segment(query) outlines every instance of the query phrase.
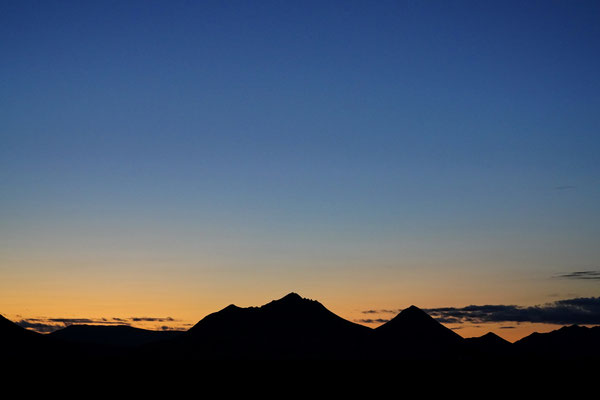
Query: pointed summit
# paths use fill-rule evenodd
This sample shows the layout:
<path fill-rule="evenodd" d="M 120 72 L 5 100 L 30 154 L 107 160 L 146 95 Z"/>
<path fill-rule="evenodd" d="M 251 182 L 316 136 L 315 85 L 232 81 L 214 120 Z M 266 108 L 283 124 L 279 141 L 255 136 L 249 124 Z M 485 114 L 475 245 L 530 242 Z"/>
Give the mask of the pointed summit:
<path fill-rule="evenodd" d="M 432 319 L 428 314 L 419 308 L 413 305 L 411 305 L 411 306 L 403 310 L 399 315 L 400 316 L 401 314 L 402 318 L 404 318 L 409 319 L 407 318 L 414 319 L 426 319 L 424 320 Z"/>
<path fill-rule="evenodd" d="M 451 332 L 454 335 L 458 336 L 448 329 L 439 323 L 427 313 L 414 305 L 411 306 L 401 311 L 398 315 L 388 322 L 376 329 L 383 331 L 390 329 L 412 330 L 416 329 L 428 331 L 428 329 L 441 330 L 440 327 Z"/>
<path fill-rule="evenodd" d="M 413 305 L 401 312 L 391 320 L 375 329 L 375 333 L 379 336 L 380 342 L 391 358 L 425 358 L 430 359 L 451 357 L 458 352 L 458 346 L 462 345 L 463 338 L 438 322 L 424 311 Z"/>
<path fill-rule="evenodd" d="M 504 344 L 509 342 L 503 338 L 492 332 L 489 332 L 479 338 L 486 341 L 486 342 L 493 343 L 500 343 Z"/>
<path fill-rule="evenodd" d="M 239 307 L 234 304 L 230 304 L 222 310 L 220 311 L 226 312 L 230 312 L 235 311 L 240 309 L 240 307 Z"/>
<path fill-rule="evenodd" d="M 294 292 L 291 292 L 282 298 L 275 301 L 288 302 L 298 302 L 304 300 L 304 298 L 298 294 Z"/>

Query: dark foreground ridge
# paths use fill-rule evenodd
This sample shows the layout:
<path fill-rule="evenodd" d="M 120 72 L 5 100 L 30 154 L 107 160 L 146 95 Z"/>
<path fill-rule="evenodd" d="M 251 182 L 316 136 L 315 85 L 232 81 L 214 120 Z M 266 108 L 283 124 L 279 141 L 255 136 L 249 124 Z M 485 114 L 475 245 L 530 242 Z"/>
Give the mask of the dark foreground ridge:
<path fill-rule="evenodd" d="M 27 330 L 0 316 L 0 352 L 5 359 L 33 360 L 38 359 L 93 360 L 104 359 L 175 360 L 293 359 L 429 360 L 600 360 L 600 327 L 588 328 L 574 325 L 544 334 L 535 333 L 512 344 L 492 333 L 476 338 L 464 339 L 415 306 L 405 309 L 384 325 L 373 329 L 345 320 L 330 311 L 317 301 L 304 298 L 294 292 L 260 307 L 243 308 L 232 305 L 207 316 L 186 332 L 160 332 L 122 326 L 73 325 L 46 335 Z"/>

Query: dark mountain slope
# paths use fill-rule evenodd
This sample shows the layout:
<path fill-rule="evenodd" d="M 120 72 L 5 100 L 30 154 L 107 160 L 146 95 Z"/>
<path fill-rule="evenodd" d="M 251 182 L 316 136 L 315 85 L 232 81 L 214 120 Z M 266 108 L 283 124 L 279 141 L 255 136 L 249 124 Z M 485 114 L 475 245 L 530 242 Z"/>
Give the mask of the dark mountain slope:
<path fill-rule="evenodd" d="M 209 315 L 199 322 L 185 334 L 167 345 L 154 346 L 150 351 L 157 351 L 163 356 L 172 355 L 176 358 L 219 359 L 325 359 L 365 358 L 367 341 L 372 333 L 371 329 L 348 321 L 334 314 L 317 301 L 306 299 L 294 293 L 291 294 L 260 307 L 241 308 L 231 305 L 218 312 Z"/>
<path fill-rule="evenodd" d="M 490 332 L 482 336 L 465 339 L 466 348 L 470 357 L 478 359 L 506 359 L 514 356 L 514 347 L 510 342 L 491 332 Z"/>
<path fill-rule="evenodd" d="M 557 360 L 600 360 L 600 326 L 590 328 L 576 325 L 562 327 L 563 328 L 547 333 L 534 333 L 514 343 L 518 355 L 523 358 Z"/>
<path fill-rule="evenodd" d="M 411 306 L 400 313 L 390 321 L 375 329 L 377 341 L 378 358 L 407 359 L 432 359 L 461 358 L 464 350 L 464 339 L 438 322 L 426 313 L 417 307 Z"/>
<path fill-rule="evenodd" d="M 19 360 L 31 360 L 57 358 L 62 355 L 70 357 L 72 354 L 65 349 L 59 344 L 55 343 L 46 336 L 26 329 L 7 319 L 0 315 L 0 353 L 4 359 Z"/>
<path fill-rule="evenodd" d="M 33 346 L 41 342 L 42 336 L 34 332 L 21 327 L 0 315 L 0 348 L 4 354 L 17 354 L 24 351 Z"/>

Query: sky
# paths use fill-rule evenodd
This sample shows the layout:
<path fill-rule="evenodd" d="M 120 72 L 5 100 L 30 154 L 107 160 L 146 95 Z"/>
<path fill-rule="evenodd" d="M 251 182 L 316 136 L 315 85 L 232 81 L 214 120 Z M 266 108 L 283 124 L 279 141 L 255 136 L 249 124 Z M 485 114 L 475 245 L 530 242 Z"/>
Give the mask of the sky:
<path fill-rule="evenodd" d="M 54 319 L 126 321 L 182 329 L 231 303 L 241 306 L 261 305 L 293 291 L 318 300 L 340 316 L 374 327 L 394 311 L 413 305 L 426 309 L 491 305 L 546 308 L 575 299 L 599 300 L 600 284 L 600 3 L 593 1 L 258 1 L 0 1 L 0 6 L 0 314 L 30 323 Z M 450 324 L 462 335 L 473 336 L 492 330 L 511 340 L 533 331 L 554 330 L 557 321 L 491 320 Z"/>

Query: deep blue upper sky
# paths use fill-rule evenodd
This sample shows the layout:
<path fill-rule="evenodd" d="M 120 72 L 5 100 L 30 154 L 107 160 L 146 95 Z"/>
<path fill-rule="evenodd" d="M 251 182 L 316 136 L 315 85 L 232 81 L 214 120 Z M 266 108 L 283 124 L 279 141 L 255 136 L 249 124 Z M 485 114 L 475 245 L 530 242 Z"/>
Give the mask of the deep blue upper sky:
<path fill-rule="evenodd" d="M 2 1 L 0 8 L 0 214 L 5 251 L 14 260 L 36 251 L 104 253 L 134 248 L 170 253 L 184 252 L 191 259 L 205 257 L 212 247 L 194 253 L 202 241 L 223 246 L 210 260 L 232 252 L 258 266 L 274 255 L 300 259 L 315 252 L 325 259 L 343 266 L 345 253 L 363 253 L 365 266 L 402 259 L 397 247 L 413 239 L 421 249 L 412 259 L 435 253 L 428 262 L 443 271 L 447 259 L 483 242 L 492 249 L 473 264 L 486 265 L 485 258 L 504 259 L 511 268 L 548 268 L 550 273 L 597 267 L 600 213 L 600 3 L 596 1 L 455 1 L 162 1 L 51 1 Z"/>

